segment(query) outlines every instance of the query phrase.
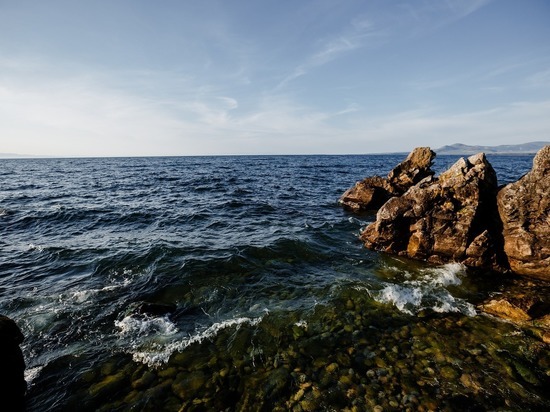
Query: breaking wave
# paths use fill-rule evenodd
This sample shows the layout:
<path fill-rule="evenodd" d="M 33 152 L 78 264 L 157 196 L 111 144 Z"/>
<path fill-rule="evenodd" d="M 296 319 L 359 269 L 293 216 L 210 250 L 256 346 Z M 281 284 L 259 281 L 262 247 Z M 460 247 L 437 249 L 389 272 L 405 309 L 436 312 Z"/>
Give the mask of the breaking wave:
<path fill-rule="evenodd" d="M 253 318 L 245 317 L 239 317 L 217 322 L 205 328 L 196 329 L 194 333 L 186 335 L 179 332 L 177 327 L 167 316 L 151 318 L 147 317 L 142 318 L 131 315 L 124 318 L 120 321 L 115 321 L 115 325 L 119 330 L 119 335 L 122 345 L 126 347 L 124 351 L 132 355 L 134 361 L 146 364 L 152 367 L 157 367 L 167 362 L 173 353 L 182 351 L 194 343 L 199 344 L 208 339 L 212 339 L 225 329 L 232 328 L 238 329 L 244 325 L 253 327 L 261 323 L 262 317 Z"/>
<path fill-rule="evenodd" d="M 475 306 L 459 298 L 454 297 L 447 289 L 448 286 L 457 286 L 462 283 L 461 276 L 465 275 L 466 268 L 458 263 L 452 263 L 434 268 L 421 269 L 417 278 L 406 280 L 399 284 L 387 283 L 381 290 L 369 292 L 377 302 L 392 304 L 401 312 L 413 315 L 427 309 L 440 313 L 457 312 L 470 316 L 476 316 Z M 408 273 L 405 277 L 413 277 Z"/>

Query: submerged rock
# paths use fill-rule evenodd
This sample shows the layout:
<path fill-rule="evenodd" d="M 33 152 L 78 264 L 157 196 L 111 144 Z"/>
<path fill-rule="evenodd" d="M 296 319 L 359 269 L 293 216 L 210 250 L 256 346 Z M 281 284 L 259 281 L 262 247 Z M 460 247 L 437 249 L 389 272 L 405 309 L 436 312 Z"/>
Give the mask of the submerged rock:
<path fill-rule="evenodd" d="M 435 263 L 459 262 L 471 267 L 501 269 L 501 259 L 495 247 L 499 242 L 499 225 L 496 204 L 497 181 L 496 174 L 484 155 L 480 153 L 466 159 L 462 158 L 437 178 L 429 176 L 407 190 L 402 196 L 391 198 L 378 211 L 375 222 L 369 225 L 360 236 L 367 248 L 429 261 Z"/>
<path fill-rule="evenodd" d="M 533 161 L 533 166 L 532 170 L 516 182 L 504 186 L 498 193 L 497 200 L 498 208 L 503 225 L 504 249 L 510 267 L 515 273 L 550 280 L 550 146 L 546 146 L 538 152 Z"/>
<path fill-rule="evenodd" d="M 24 410 L 24 399 L 27 387 L 24 377 L 25 364 L 22 352 L 19 346 L 23 341 L 24 337 L 21 331 L 15 322 L 11 319 L 5 316 L 0 316 L 0 351 L 1 357 L 0 380 L 0 398 L 4 407 L 8 407 L 14 411 Z"/>
<path fill-rule="evenodd" d="M 362 181 L 356 183 L 355 186 L 346 191 L 341 197 L 339 201 L 344 207 L 355 212 L 378 209 L 381 206 L 390 198 L 401 195 L 409 188 L 419 182 L 423 179 L 434 174 L 430 167 L 436 154 L 427 147 L 421 147 L 413 150 L 404 161 L 399 164 L 388 174 L 387 178 L 376 176 L 366 178 Z"/>
<path fill-rule="evenodd" d="M 501 286 L 501 290 L 490 297 L 478 306 L 481 311 L 513 323 L 523 328 L 528 328 L 531 334 L 547 343 L 550 343 L 550 282 L 533 279 L 514 278 L 507 281 L 506 284 Z"/>
<path fill-rule="evenodd" d="M 526 312 L 526 311 L 505 299 L 493 299 L 479 307 L 487 313 L 488 313 L 504 319 L 509 320 L 515 322 L 523 322 L 531 320 L 531 318 Z"/>

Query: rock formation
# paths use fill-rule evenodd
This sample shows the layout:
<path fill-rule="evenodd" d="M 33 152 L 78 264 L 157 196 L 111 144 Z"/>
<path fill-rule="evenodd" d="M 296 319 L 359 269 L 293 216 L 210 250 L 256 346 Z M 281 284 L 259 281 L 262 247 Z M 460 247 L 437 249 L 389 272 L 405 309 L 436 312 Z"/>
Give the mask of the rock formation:
<path fill-rule="evenodd" d="M 380 183 L 380 187 L 390 187 L 388 199 L 378 210 L 375 221 L 362 232 L 361 238 L 368 248 L 436 263 L 459 262 L 469 267 L 516 273 L 550 281 L 550 146 L 545 146 L 534 158 L 532 170 L 516 182 L 498 189 L 496 174 L 483 153 L 459 160 L 449 169 L 436 178 L 430 175 L 418 181 L 415 176 L 400 173 L 408 167 L 405 161 L 392 171 L 385 180 L 377 177 L 360 182 L 341 197 L 341 203 L 351 201 L 350 209 L 359 210 L 368 190 L 374 191 L 372 182 Z M 550 283 L 526 280 L 487 299 L 477 307 L 481 310 L 527 328 L 545 343 L 550 343 L 550 302 L 548 293 Z"/>
<path fill-rule="evenodd" d="M 391 198 L 378 211 L 375 222 L 369 225 L 361 234 L 361 238 L 368 248 L 428 261 L 435 263 L 460 262 L 470 267 L 497 269 L 501 268 L 501 259 L 494 246 L 500 243 L 496 203 L 497 181 L 495 172 L 482 153 L 466 159 L 461 159 L 437 178 L 428 176 L 413 186 L 401 196 Z"/>
<path fill-rule="evenodd" d="M 510 270 L 517 274 L 550 280 L 550 146 L 546 146 L 538 152 L 533 161 L 533 169 L 518 181 L 498 189 L 496 174 L 483 153 L 459 160 L 449 169 L 436 178 L 430 168 L 434 153 L 428 148 L 417 148 L 385 178 L 376 177 L 368 178 L 358 183 L 341 197 L 340 201 L 346 208 L 356 211 L 379 208 L 375 221 L 362 232 L 361 238 L 368 248 L 436 263 L 459 262 L 471 267 L 505 272 Z"/>
<path fill-rule="evenodd" d="M 500 190 L 497 197 L 498 208 L 503 225 L 504 249 L 510 267 L 515 273 L 550 280 L 550 146 L 546 146 L 538 152 L 534 159 L 532 170 L 516 182 L 507 185 Z"/>
<path fill-rule="evenodd" d="M 435 153 L 426 147 L 420 147 L 411 152 L 405 160 L 397 166 L 388 174 L 387 178 L 377 176 L 364 178 L 364 180 L 356 183 L 355 186 L 346 191 L 341 197 L 339 201 L 345 208 L 356 212 L 370 210 L 376 210 L 392 197 L 401 195 L 409 188 L 419 182 L 426 177 L 433 176 L 434 172 L 430 170 Z"/>
<path fill-rule="evenodd" d="M 19 346 L 22 342 L 24 338 L 19 328 L 13 320 L 7 317 L 0 315 L 0 351 L 1 357 L 0 380 L 0 397 L 3 405 L 8 405 L 11 411 L 20 411 L 24 410 L 24 398 L 26 390 L 26 383 L 24 377 L 25 364 L 22 352 Z"/>

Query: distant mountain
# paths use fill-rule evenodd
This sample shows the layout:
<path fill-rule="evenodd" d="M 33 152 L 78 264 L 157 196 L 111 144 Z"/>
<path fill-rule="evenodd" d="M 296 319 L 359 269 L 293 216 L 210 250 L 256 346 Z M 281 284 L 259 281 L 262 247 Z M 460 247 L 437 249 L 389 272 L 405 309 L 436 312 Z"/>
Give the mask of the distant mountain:
<path fill-rule="evenodd" d="M 11 153 L 0 153 L 0 159 L 19 158 L 26 158 L 31 157 L 30 155 L 26 155 Z"/>
<path fill-rule="evenodd" d="M 44 156 L 24 154 L 10 153 L 0 153 L 0 159 L 18 159 L 37 158 L 47 158 L 51 156 Z"/>
<path fill-rule="evenodd" d="M 470 155 L 482 152 L 486 154 L 491 154 L 530 155 L 537 153 L 541 148 L 547 145 L 550 145 L 550 142 L 530 142 L 521 144 L 511 145 L 487 146 L 478 146 L 466 145 L 458 143 L 441 147 L 441 148 L 435 150 L 436 154 L 447 155 Z"/>

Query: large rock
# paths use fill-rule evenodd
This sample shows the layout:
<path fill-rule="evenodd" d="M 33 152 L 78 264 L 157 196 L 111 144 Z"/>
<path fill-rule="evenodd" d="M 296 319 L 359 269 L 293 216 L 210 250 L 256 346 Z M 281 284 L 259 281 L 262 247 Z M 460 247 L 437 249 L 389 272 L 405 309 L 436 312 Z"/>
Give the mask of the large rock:
<path fill-rule="evenodd" d="M 360 235 L 367 248 L 429 261 L 435 263 L 460 262 L 470 267 L 498 269 L 503 271 L 502 258 L 498 252 L 501 243 L 499 222 L 496 204 L 497 182 L 496 174 L 484 155 L 480 153 L 467 159 L 462 158 L 438 178 L 429 176 L 408 189 L 402 196 L 389 199 L 378 211 L 375 222 L 369 225 Z"/>
<path fill-rule="evenodd" d="M 510 267 L 515 273 L 550 280 L 550 146 L 546 146 L 538 152 L 534 159 L 532 170 L 516 182 L 506 185 L 498 192 L 497 201 L 499 211 L 503 226 L 504 250 Z"/>
<path fill-rule="evenodd" d="M 20 411 L 24 410 L 24 398 L 27 386 L 24 377 L 25 364 L 22 352 L 19 346 L 22 342 L 24 338 L 19 328 L 13 320 L 5 316 L 0 316 L 0 358 L 1 362 L 0 373 L 0 405 L 8 406 L 10 411 Z"/>
<path fill-rule="evenodd" d="M 429 176 L 433 176 L 434 172 L 430 169 L 435 155 L 436 154 L 427 147 L 420 147 L 413 150 L 404 161 L 397 166 L 388 174 L 387 178 L 377 176 L 365 178 L 363 181 L 358 182 L 351 188 L 342 195 L 339 201 L 345 208 L 356 212 L 368 210 L 376 210 L 392 197 L 401 195 L 409 188 Z"/>

